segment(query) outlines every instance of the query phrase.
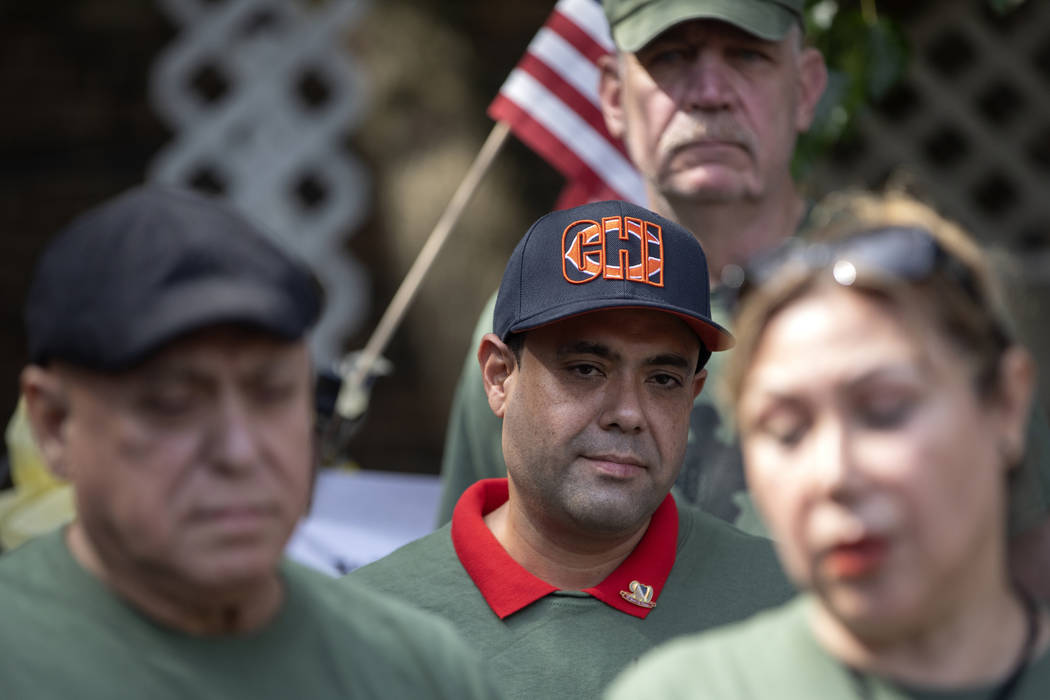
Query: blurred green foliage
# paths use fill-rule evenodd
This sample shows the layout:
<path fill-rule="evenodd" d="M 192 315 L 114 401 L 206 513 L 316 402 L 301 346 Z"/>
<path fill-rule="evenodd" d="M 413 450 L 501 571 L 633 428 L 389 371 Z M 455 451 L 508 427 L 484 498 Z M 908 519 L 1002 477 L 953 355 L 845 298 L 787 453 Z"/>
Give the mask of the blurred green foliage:
<path fill-rule="evenodd" d="M 866 106 L 881 99 L 905 72 L 909 57 L 909 46 L 899 26 L 889 18 L 878 13 L 874 0 L 862 1 L 808 0 L 806 7 L 806 29 L 809 42 L 823 53 L 829 69 L 828 85 L 817 109 L 814 121 L 809 131 L 800 138 L 796 147 L 793 169 L 796 177 L 805 178 L 817 160 L 836 142 L 846 136 L 856 121 L 856 117 Z"/>

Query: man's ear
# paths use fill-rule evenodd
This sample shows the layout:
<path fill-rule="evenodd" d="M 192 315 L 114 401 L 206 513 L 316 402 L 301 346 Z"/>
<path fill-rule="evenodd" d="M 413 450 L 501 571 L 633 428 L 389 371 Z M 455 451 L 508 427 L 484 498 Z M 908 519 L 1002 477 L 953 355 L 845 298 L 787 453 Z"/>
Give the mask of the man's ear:
<path fill-rule="evenodd" d="M 827 69 L 823 56 L 819 50 L 811 47 L 801 48 L 798 58 L 798 99 L 796 105 L 796 129 L 800 132 L 807 132 L 813 121 L 817 106 L 827 85 L 828 75 Z"/>
<path fill-rule="evenodd" d="M 693 378 L 692 393 L 693 400 L 698 396 L 706 382 L 708 374 L 708 370 L 704 368 L 695 373 Z"/>
<path fill-rule="evenodd" d="M 601 108 L 607 130 L 614 138 L 622 139 L 626 131 L 622 99 L 622 91 L 623 85 L 620 70 L 620 59 L 616 53 L 603 55 L 598 61 L 598 66 L 600 71 L 599 84 L 599 95 Z"/>
<path fill-rule="evenodd" d="M 492 333 L 488 333 L 482 338 L 478 352 L 478 358 L 482 374 L 483 383 L 491 410 L 498 418 L 503 418 L 506 408 L 507 399 L 517 371 L 517 361 L 513 352 L 499 337 Z"/>
<path fill-rule="evenodd" d="M 70 411 L 68 391 L 60 376 L 55 371 L 31 364 L 23 370 L 20 377 L 21 391 L 24 399 L 27 417 L 32 434 L 46 464 L 55 475 L 64 479 L 70 479 L 68 464 L 65 458 L 67 451 L 67 428 Z"/>

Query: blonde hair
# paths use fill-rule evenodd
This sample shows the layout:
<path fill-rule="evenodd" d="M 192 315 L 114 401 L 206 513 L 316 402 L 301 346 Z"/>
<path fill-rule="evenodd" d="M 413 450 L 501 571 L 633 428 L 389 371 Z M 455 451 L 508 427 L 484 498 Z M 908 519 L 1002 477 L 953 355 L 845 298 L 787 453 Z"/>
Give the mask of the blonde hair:
<path fill-rule="evenodd" d="M 1011 342 L 1002 305 L 1002 295 L 984 251 L 961 227 L 941 216 L 929 206 L 901 192 L 875 193 L 849 191 L 832 195 L 820 203 L 811 217 L 814 227 L 806 240 L 816 242 L 833 242 L 860 233 L 886 227 L 908 227 L 922 229 L 972 278 L 972 289 L 967 289 L 958 279 L 936 269 L 923 280 L 911 281 L 880 275 L 859 277 L 849 288 L 883 299 L 900 313 L 902 320 L 918 327 L 935 327 L 971 358 L 975 369 L 976 390 L 983 396 L 993 393 L 998 386 L 1000 359 Z M 809 269 L 777 284 L 777 276 L 742 300 L 735 321 L 736 346 L 728 359 L 722 389 L 729 406 L 736 406 L 759 342 L 768 323 L 776 313 L 797 299 L 837 285 L 826 269 Z"/>

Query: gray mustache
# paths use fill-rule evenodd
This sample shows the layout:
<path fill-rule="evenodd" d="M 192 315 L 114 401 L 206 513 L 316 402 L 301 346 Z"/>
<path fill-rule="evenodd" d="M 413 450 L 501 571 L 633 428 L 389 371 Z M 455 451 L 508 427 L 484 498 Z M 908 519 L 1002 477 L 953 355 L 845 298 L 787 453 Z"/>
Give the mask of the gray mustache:
<path fill-rule="evenodd" d="M 673 151 L 699 142 L 712 141 L 736 144 L 751 152 L 753 140 L 751 134 L 736 122 L 729 119 L 707 119 L 703 120 L 691 119 L 689 121 L 672 124 L 671 129 L 665 133 L 663 147 L 664 151 Z"/>

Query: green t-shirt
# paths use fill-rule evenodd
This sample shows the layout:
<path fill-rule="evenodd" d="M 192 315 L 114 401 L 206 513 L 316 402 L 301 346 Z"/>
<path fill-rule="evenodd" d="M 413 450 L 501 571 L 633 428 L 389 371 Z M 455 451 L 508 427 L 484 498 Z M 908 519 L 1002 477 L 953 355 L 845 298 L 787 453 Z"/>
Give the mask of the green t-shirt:
<path fill-rule="evenodd" d="M 499 697 L 479 661 L 446 622 L 400 605 L 361 586 L 351 586 L 287 561 L 280 566 L 287 595 L 277 616 L 262 629 L 242 635 L 223 637 L 190 636 L 156 624 L 113 594 L 74 560 L 57 530 L 0 557 L 0 696 L 5 698 L 160 699 L 303 698 L 404 698 L 490 698 Z"/>
<path fill-rule="evenodd" d="M 671 638 L 743 619 L 752 613 L 783 602 L 795 592 L 783 576 L 768 539 L 753 537 L 690 506 L 678 508 L 678 536 L 674 563 L 654 607 L 644 619 L 627 614 L 583 592 L 556 590 L 501 619 L 492 609 L 456 554 L 449 525 L 345 576 L 345 581 L 386 593 L 451 620 L 461 635 L 481 653 L 507 697 L 527 700 L 562 698 L 581 700 L 598 697 L 615 675 L 652 647 Z"/>
<path fill-rule="evenodd" d="M 812 700 L 816 698 L 845 700 L 989 700 L 996 687 L 975 687 L 952 691 L 905 687 L 868 674 L 854 673 L 819 647 L 807 621 L 807 609 L 812 603 L 811 596 L 800 596 L 792 602 L 726 628 L 677 640 L 653 651 L 611 685 L 605 700 L 636 700 L 642 698 L 657 700 L 767 700 Z M 1050 652 L 1045 652 L 1029 664 L 1010 700 L 1045 700 L 1050 697 Z"/>
<path fill-rule="evenodd" d="M 764 529 L 746 493 L 741 455 L 730 411 L 721 403 L 718 388 L 727 352 L 714 352 L 707 366 L 708 378 L 703 391 L 697 396 L 690 417 L 690 428 L 683 466 L 675 486 L 676 496 L 753 534 L 764 534 Z M 481 336 L 490 331 L 495 300 L 493 295 L 479 318 L 453 399 L 441 467 L 442 491 L 437 516 L 439 525 L 449 521 L 456 502 L 465 489 L 479 479 L 506 476 L 501 445 L 501 422 L 489 408 L 476 355 Z M 1038 406 L 1029 423 L 1026 458 L 1019 469 L 1010 477 L 1010 532 L 1017 534 L 1045 520 L 1050 511 L 1050 424 L 1045 411 Z M 711 305 L 713 320 L 730 329 L 729 294 L 717 288 L 712 294 Z"/>

